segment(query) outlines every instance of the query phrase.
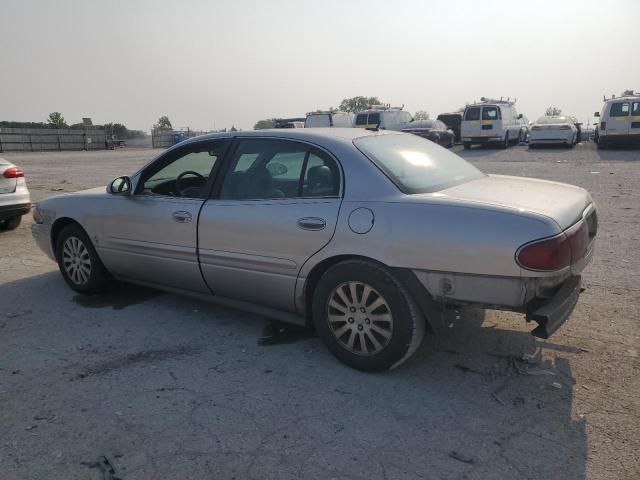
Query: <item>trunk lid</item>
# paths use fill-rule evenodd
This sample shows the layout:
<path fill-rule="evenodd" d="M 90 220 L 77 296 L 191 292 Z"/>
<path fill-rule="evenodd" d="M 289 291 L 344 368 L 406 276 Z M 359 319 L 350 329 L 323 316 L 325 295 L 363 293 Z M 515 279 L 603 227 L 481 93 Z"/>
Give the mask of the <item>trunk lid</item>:
<path fill-rule="evenodd" d="M 577 186 L 537 179 L 498 175 L 488 175 L 488 176 L 440 191 L 439 194 L 455 199 L 488 205 L 492 205 L 537 213 L 553 218 L 563 231 L 581 219 L 584 211 L 592 202 L 590 195 L 587 191 Z"/>

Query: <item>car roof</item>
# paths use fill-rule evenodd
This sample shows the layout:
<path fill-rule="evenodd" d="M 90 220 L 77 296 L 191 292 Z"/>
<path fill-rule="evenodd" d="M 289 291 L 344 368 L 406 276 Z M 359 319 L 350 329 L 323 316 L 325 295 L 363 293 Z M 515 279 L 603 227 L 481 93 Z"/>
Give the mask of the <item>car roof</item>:
<path fill-rule="evenodd" d="M 268 129 L 215 133 L 207 134 L 191 138 L 176 145 L 182 146 L 187 144 L 216 139 L 229 138 L 242 138 L 263 137 L 283 138 L 295 140 L 306 141 L 313 143 L 325 141 L 338 141 L 346 143 L 351 143 L 354 139 L 363 137 L 398 134 L 402 132 L 381 130 L 382 131 L 373 131 L 360 128 L 342 128 L 330 127 L 328 128 L 310 128 L 288 129 Z"/>

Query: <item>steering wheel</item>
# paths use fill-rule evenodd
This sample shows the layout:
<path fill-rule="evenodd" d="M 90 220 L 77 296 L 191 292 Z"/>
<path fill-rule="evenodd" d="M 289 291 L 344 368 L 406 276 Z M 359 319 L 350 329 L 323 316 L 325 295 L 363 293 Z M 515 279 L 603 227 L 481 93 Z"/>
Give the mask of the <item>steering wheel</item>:
<path fill-rule="evenodd" d="M 175 183 L 176 191 L 177 194 L 181 195 L 183 189 L 181 187 L 181 182 L 184 176 L 191 175 L 198 177 L 204 181 L 205 184 L 206 182 L 206 178 L 201 174 L 197 172 L 193 171 L 185 171 L 181 173 L 180 173 L 176 179 Z"/>

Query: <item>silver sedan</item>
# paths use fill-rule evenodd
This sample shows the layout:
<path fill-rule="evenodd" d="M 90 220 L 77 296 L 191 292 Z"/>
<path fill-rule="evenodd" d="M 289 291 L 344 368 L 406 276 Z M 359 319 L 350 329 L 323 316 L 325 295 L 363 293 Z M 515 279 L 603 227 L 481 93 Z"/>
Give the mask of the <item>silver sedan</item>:
<path fill-rule="evenodd" d="M 589 194 L 579 187 L 533 179 L 484 174 L 457 155 L 427 140 L 410 134 L 332 128 L 238 132 L 197 137 L 168 149 L 134 175 L 118 177 L 106 187 L 51 198 L 39 203 L 34 212 L 33 235 L 42 249 L 59 264 L 61 274 L 71 288 L 84 294 L 104 290 L 112 278 L 194 296 L 292 323 L 313 326 L 334 356 L 360 370 L 379 371 L 399 365 L 416 350 L 425 332 L 444 329 L 442 307 L 472 305 L 517 311 L 538 324 L 532 333 L 546 339 L 566 321 L 579 297 L 581 272 L 593 255 L 597 225 L 596 209 Z"/>

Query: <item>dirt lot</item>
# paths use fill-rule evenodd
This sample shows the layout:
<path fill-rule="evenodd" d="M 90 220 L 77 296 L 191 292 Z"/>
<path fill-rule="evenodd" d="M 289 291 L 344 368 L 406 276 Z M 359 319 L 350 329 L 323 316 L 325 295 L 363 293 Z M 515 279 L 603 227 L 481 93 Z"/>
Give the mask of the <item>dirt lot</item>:
<path fill-rule="evenodd" d="M 585 291 L 570 321 L 548 342 L 533 338 L 521 315 L 499 312 L 463 311 L 447 336 L 427 339 L 412 360 L 395 372 L 368 376 L 337 363 L 313 335 L 292 332 L 275 345 L 258 345 L 266 319 L 142 288 L 122 287 L 106 297 L 79 297 L 66 287 L 55 267 L 36 247 L 30 236 L 30 217 L 16 231 L 0 234 L 0 479 L 61 479 L 116 478 L 100 472 L 109 468 L 98 460 L 104 455 L 121 479 L 312 479 L 640 479 L 640 383 L 638 372 L 640 289 L 640 151 L 597 151 L 592 144 L 581 144 L 575 150 L 476 149 L 459 153 L 486 172 L 530 176 L 578 184 L 590 191 L 598 204 L 600 221 L 599 243 L 594 261 L 584 274 Z M 159 151 L 125 150 L 112 152 L 3 155 L 24 168 L 34 201 L 56 194 L 102 185 L 118 174 L 133 172 Z"/>

